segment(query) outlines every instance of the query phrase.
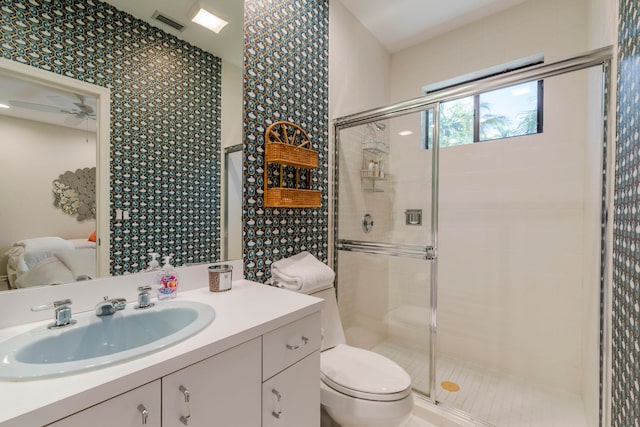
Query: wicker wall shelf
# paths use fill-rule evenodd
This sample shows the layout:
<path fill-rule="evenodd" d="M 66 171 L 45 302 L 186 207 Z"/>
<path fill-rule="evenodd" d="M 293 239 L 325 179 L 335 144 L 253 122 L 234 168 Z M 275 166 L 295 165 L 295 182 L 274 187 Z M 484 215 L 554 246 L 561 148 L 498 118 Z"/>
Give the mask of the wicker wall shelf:
<path fill-rule="evenodd" d="M 265 160 L 270 163 L 276 163 L 301 168 L 313 169 L 318 167 L 318 153 L 313 150 L 275 142 L 277 143 L 267 143 L 265 147 Z"/>
<path fill-rule="evenodd" d="M 290 122 L 278 121 L 268 127 L 265 133 L 264 176 L 264 207 L 321 207 L 321 192 L 311 189 L 311 170 L 318 167 L 318 153 L 311 149 L 311 144 L 307 134 L 302 128 Z M 269 179 L 269 163 L 280 165 L 279 182 L 278 187 L 268 187 Z M 295 168 L 295 188 L 285 187 L 283 166 L 290 166 Z M 300 189 L 300 169 L 308 169 L 307 189 Z"/>
<path fill-rule="evenodd" d="M 264 201 L 264 205 L 268 207 L 319 207 L 321 204 L 321 191 L 300 189 L 280 188 L 272 188 L 265 192 Z"/>

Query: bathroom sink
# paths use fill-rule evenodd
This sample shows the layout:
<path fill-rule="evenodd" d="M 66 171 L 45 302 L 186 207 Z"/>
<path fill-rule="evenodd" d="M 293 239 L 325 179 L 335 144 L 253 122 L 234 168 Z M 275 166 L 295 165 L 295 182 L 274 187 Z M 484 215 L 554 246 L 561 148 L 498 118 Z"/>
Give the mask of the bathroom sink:
<path fill-rule="evenodd" d="M 73 374 L 119 363 L 154 352 L 175 344 L 199 332 L 215 319 L 214 309 L 205 304 L 187 301 L 163 301 L 155 303 L 155 307 L 137 310 L 131 304 L 124 310 L 109 316 L 97 317 L 92 311 L 74 316 L 78 323 L 74 325 L 58 329 L 48 329 L 44 326 L 31 330 L 0 343 L 0 380 L 26 380 Z"/>

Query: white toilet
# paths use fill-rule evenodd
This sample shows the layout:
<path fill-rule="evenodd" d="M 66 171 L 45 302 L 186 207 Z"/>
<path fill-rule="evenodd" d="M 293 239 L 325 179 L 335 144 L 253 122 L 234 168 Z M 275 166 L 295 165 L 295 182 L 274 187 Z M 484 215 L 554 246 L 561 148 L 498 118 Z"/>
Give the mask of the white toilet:
<path fill-rule="evenodd" d="M 386 357 L 370 351 L 346 345 L 338 310 L 334 287 L 331 286 L 309 294 L 326 300 L 322 312 L 323 337 L 321 359 L 321 405 L 333 420 L 343 427 L 397 427 L 403 425 L 409 419 L 413 406 L 413 396 L 411 392 L 411 378 L 402 368 Z"/>

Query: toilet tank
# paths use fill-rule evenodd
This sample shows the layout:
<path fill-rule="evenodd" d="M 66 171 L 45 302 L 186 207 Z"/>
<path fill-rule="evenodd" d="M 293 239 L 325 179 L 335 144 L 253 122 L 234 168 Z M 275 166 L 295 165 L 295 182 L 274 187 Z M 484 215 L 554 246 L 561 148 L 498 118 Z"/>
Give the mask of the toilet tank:
<path fill-rule="evenodd" d="M 335 289 L 332 285 L 330 288 L 321 290 L 310 294 L 316 297 L 321 298 L 325 301 L 321 314 L 321 320 L 323 332 L 323 338 L 321 346 L 321 351 L 334 347 L 339 344 L 345 344 L 346 342 L 340 318 L 336 296 Z"/>

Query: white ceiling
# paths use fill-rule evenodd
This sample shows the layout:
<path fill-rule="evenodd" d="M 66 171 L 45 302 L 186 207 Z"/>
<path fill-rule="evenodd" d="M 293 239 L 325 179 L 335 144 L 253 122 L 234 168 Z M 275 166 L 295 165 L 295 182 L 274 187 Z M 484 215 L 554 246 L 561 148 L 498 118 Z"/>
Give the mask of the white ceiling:
<path fill-rule="evenodd" d="M 340 0 L 345 6 L 378 40 L 389 52 L 394 53 L 441 34 L 513 6 L 527 0 L 374 0 Z"/>
<path fill-rule="evenodd" d="M 527 0 L 340 0 L 389 52 L 396 52 L 438 35 L 513 6 Z M 242 68 L 243 54 L 243 16 L 244 0 L 105 0 L 115 7 L 225 60 Z M 0 103 L 19 101 L 33 104 L 29 106 L 23 104 L 21 108 L 14 105 L 11 109 L 0 109 L 0 114 L 41 121 L 64 126 L 95 130 L 95 121 L 89 119 L 81 123 L 68 112 L 78 111 L 80 99 L 77 95 L 22 81 L 10 80 L 0 74 Z M 217 14 L 230 22 L 219 35 L 189 21 L 189 13 L 197 2 L 209 11 Z M 156 10 L 187 26 L 180 32 L 152 18 Z M 84 101 L 95 109 L 96 99 L 88 99 Z"/>
<path fill-rule="evenodd" d="M 243 58 L 243 38 L 244 0 L 105 0 L 106 2 L 127 13 L 183 40 L 231 63 L 242 68 Z M 228 25 L 218 34 L 190 21 L 189 14 L 192 8 L 197 2 L 207 10 L 228 21 Z M 178 31 L 167 25 L 152 18 L 155 10 L 186 26 L 182 32 Z"/>
<path fill-rule="evenodd" d="M 527 0 L 359 0 L 340 0 L 354 15 L 380 42 L 389 52 L 394 53 L 428 39 L 513 6 Z M 104 0 L 113 6 L 230 62 L 238 67 L 242 67 L 243 55 L 243 14 L 244 0 Z M 197 2 L 207 9 L 230 21 L 229 25 L 218 35 L 189 21 L 189 12 Z M 187 26 L 184 31 L 180 32 L 152 18 L 156 10 Z"/>

